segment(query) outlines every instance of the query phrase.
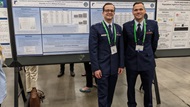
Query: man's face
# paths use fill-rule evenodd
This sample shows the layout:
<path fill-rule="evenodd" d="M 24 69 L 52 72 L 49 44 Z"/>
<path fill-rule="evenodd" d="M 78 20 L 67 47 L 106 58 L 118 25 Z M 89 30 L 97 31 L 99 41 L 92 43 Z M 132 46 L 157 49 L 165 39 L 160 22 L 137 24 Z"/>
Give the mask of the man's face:
<path fill-rule="evenodd" d="M 136 4 L 133 8 L 133 14 L 136 20 L 142 20 L 143 19 L 146 12 L 145 8 L 144 8 L 143 4 Z"/>
<path fill-rule="evenodd" d="M 106 21 L 108 20 L 112 20 L 114 16 L 115 12 L 114 7 L 113 5 L 107 5 L 104 7 L 104 11 L 102 13 L 103 16 Z"/>

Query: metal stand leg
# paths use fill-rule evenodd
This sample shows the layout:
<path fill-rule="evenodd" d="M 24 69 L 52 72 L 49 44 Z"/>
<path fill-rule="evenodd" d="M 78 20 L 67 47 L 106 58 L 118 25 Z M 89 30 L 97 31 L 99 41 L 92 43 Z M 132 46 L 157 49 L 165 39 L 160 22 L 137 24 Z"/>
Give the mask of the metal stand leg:
<path fill-rule="evenodd" d="M 156 70 L 155 71 L 155 75 L 154 82 L 155 92 L 157 104 L 161 104 L 160 96 L 159 91 L 157 79 Z"/>
<path fill-rule="evenodd" d="M 14 67 L 14 107 L 18 107 L 18 76 L 19 68 L 18 67 Z"/>
<path fill-rule="evenodd" d="M 21 91 L 22 97 L 24 102 L 26 102 L 27 101 L 24 89 L 21 77 L 20 72 L 18 74 L 18 80 Z M 19 94 L 19 96 L 20 96 L 20 95 Z"/>
<path fill-rule="evenodd" d="M 22 94 L 23 102 L 26 103 L 27 101 L 25 94 L 24 88 L 23 85 L 21 78 L 21 76 L 19 72 L 19 67 L 14 67 L 14 107 L 18 107 L 18 99 L 20 95 L 21 94 Z M 18 89 L 18 87 L 19 89 L 18 84 L 20 86 L 20 90 L 21 90 L 19 94 Z"/>

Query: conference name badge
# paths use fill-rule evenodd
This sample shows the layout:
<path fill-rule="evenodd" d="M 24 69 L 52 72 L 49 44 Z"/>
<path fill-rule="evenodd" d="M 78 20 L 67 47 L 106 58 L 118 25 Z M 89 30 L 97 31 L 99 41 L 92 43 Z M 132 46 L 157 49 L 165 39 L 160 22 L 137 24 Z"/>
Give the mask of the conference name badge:
<path fill-rule="evenodd" d="M 117 53 L 117 49 L 116 45 L 112 46 L 111 47 L 111 53 L 112 55 Z"/>
<path fill-rule="evenodd" d="M 137 52 L 142 51 L 143 51 L 144 46 L 142 45 L 136 45 L 136 51 L 139 51 Z"/>

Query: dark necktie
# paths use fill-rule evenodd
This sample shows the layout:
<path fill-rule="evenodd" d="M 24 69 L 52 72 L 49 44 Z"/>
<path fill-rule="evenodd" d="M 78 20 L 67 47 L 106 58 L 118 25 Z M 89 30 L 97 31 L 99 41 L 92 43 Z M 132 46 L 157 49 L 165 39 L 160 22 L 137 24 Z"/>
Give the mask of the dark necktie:
<path fill-rule="evenodd" d="M 138 26 L 137 31 L 137 37 L 139 37 L 141 33 L 141 26 L 140 28 L 141 24 L 140 23 L 136 26 Z"/>
<path fill-rule="evenodd" d="M 111 25 L 108 25 L 108 29 L 110 34 L 112 33 L 111 29 Z"/>
<path fill-rule="evenodd" d="M 108 30 L 111 41 L 112 41 L 113 37 L 111 27 L 111 25 L 108 25 Z"/>

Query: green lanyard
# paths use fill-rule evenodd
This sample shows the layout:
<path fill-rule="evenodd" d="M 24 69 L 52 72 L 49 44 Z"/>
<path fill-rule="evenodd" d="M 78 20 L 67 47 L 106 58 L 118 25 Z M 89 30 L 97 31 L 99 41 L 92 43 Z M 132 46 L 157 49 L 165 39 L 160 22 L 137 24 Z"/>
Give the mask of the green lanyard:
<path fill-rule="evenodd" d="M 142 42 L 142 46 L 144 44 L 146 35 L 146 24 L 144 20 L 144 33 Z M 134 23 L 134 38 L 136 45 L 137 43 L 136 30 L 136 25 Z"/>
<path fill-rule="evenodd" d="M 109 34 L 106 26 L 104 21 L 102 21 L 103 26 L 106 32 L 106 33 L 108 40 L 110 47 L 111 45 L 111 43 Z M 114 24 L 114 45 L 116 45 L 116 29 Z"/>

